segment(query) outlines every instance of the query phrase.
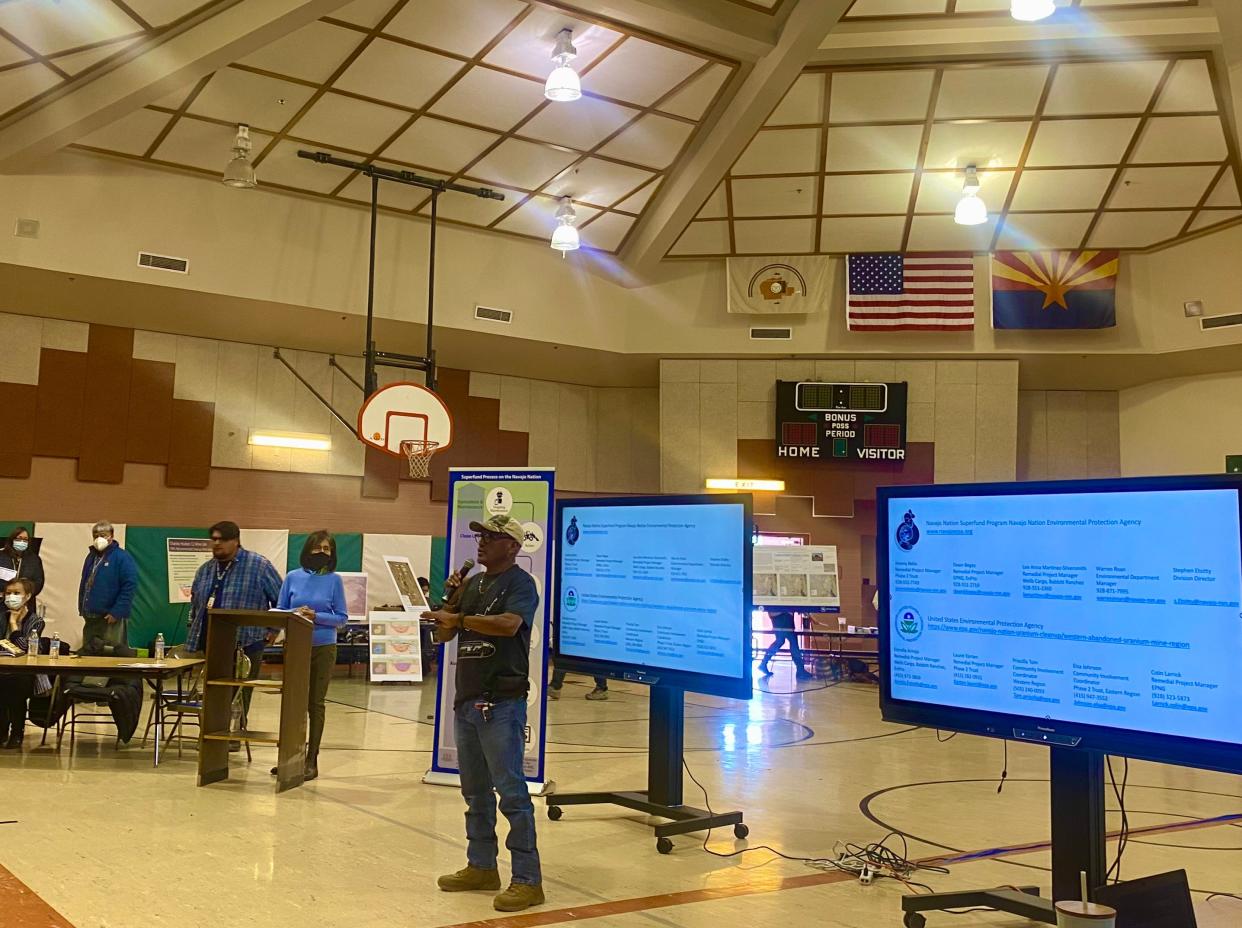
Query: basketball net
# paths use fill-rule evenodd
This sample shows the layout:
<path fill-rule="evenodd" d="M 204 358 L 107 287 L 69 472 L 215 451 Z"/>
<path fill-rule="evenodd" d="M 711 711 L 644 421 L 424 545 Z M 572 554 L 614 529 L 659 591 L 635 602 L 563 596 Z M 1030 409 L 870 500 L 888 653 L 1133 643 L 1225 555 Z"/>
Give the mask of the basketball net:
<path fill-rule="evenodd" d="M 409 476 L 414 479 L 427 479 L 431 476 L 429 471 L 431 458 L 439 448 L 439 442 L 428 440 L 405 440 L 400 443 L 400 448 L 407 458 L 409 467 Z"/>

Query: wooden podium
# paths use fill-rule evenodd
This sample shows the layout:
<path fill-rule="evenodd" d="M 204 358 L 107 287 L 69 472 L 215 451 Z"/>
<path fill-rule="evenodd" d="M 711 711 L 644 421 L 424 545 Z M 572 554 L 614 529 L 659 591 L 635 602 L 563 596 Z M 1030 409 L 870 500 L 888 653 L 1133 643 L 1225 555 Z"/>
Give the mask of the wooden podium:
<path fill-rule="evenodd" d="M 233 740 L 278 745 L 276 793 L 302 785 L 304 778 L 310 663 L 313 623 L 294 613 L 260 611 L 211 609 L 209 613 L 206 634 L 206 655 L 200 735 L 198 782 L 199 787 L 228 779 L 229 742 Z M 240 627 L 280 628 L 285 631 L 282 681 L 235 679 L 235 657 L 237 632 Z M 247 730 L 230 732 L 232 703 L 238 690 L 246 687 L 279 691 L 281 695 L 279 732 Z"/>

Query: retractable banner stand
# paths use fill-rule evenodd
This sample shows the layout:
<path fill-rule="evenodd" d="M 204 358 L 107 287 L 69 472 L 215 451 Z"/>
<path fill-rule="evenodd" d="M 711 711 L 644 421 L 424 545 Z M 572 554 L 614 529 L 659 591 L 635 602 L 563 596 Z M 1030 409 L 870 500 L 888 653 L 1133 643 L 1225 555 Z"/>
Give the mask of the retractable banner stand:
<path fill-rule="evenodd" d="M 477 559 L 477 545 L 469 523 L 504 514 L 522 521 L 526 537 L 516 563 L 533 577 L 540 597 L 530 641 L 530 686 L 524 769 L 532 794 L 542 795 L 548 786 L 544 774 L 548 611 L 548 592 L 551 563 L 551 527 L 554 493 L 554 469 L 466 469 L 452 468 L 450 473 L 446 571 L 459 570 L 466 559 Z M 432 765 L 423 782 L 440 785 L 459 785 L 454 725 L 455 676 L 457 659 L 457 640 L 446 643 L 438 667 L 438 685 Z"/>

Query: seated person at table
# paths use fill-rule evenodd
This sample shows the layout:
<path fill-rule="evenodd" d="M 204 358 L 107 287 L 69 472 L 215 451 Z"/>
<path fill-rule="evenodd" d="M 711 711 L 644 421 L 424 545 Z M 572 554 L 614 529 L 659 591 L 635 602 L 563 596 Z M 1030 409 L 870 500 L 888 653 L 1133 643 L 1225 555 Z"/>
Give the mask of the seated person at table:
<path fill-rule="evenodd" d="M 50 682 L 45 675 L 15 674 L 0 674 L 0 747 L 7 749 L 20 749 L 23 741 L 28 699 L 36 692 L 41 694 L 50 690 Z M 23 654 L 27 652 L 30 636 L 41 636 L 44 623 L 38 617 L 32 602 L 35 584 L 28 578 L 15 578 L 4 585 L 3 631 L 5 640 Z M 24 658 L 7 658 L 3 660 L 20 660 Z"/>

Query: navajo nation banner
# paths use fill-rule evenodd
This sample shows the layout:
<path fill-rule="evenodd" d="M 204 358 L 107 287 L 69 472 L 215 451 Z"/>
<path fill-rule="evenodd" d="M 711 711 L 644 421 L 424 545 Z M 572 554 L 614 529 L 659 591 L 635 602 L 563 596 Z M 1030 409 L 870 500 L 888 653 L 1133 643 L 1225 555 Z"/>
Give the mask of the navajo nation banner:
<path fill-rule="evenodd" d="M 998 252 L 991 260 L 993 299 L 993 328 L 998 329 L 1096 329 L 1116 326 L 1115 299 L 1119 267 L 1119 253 L 1115 251 L 1055 251 L 1051 252 Z"/>
<path fill-rule="evenodd" d="M 728 275 L 728 312 L 744 314 L 793 314 L 827 312 L 833 277 L 833 262 L 826 256 L 789 256 L 758 258 L 728 258 L 726 262 Z"/>

